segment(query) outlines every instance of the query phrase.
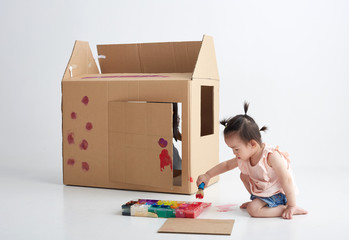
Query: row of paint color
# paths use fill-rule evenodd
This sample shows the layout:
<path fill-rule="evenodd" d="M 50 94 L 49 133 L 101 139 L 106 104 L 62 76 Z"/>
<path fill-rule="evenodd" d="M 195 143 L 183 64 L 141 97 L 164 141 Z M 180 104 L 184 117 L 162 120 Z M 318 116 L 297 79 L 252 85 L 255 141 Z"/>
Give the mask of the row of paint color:
<path fill-rule="evenodd" d="M 137 201 L 130 201 L 123 205 L 122 206 L 122 215 L 131 216 L 153 217 L 172 218 L 195 218 L 205 209 L 203 208 L 209 207 L 212 203 L 196 202 L 172 201 L 155 200 L 145 199 L 140 199 Z"/>

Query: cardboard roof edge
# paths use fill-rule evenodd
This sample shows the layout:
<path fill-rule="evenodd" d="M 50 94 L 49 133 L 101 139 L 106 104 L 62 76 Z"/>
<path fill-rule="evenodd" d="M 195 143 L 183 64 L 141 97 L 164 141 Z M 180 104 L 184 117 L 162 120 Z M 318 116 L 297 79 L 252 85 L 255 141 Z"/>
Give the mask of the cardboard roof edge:
<path fill-rule="evenodd" d="M 202 41 L 180 42 L 147 43 L 129 44 L 96 45 L 99 57 L 100 73 L 88 42 L 84 41 L 75 41 L 74 47 L 63 77 L 62 81 L 68 81 L 72 78 L 84 74 L 124 73 L 192 73 L 191 80 L 200 79 L 207 79 L 219 81 L 218 71 L 213 39 L 212 36 L 204 35 Z"/>

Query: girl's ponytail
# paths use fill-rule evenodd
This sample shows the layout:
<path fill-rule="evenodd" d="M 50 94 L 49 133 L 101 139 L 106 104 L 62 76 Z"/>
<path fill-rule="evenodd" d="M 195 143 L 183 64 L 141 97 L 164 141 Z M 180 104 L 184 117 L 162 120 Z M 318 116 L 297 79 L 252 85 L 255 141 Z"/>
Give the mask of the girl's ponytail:
<path fill-rule="evenodd" d="M 225 127 L 226 127 L 229 120 L 230 119 L 224 119 L 220 121 L 220 124 L 224 126 Z"/>
<path fill-rule="evenodd" d="M 264 132 L 269 129 L 265 126 L 263 126 L 260 130 L 260 131 L 264 131 Z"/>
<path fill-rule="evenodd" d="M 244 104 L 244 110 L 246 116 L 247 114 L 247 112 L 249 107 L 249 103 L 245 101 Z"/>

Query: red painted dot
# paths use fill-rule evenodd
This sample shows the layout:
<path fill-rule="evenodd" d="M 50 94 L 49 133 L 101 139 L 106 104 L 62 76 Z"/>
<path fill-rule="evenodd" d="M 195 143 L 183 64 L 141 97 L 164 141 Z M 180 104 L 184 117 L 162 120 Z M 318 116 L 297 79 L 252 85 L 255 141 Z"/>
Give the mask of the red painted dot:
<path fill-rule="evenodd" d="M 75 159 L 71 158 L 69 158 L 67 162 L 68 165 L 72 165 L 72 167 L 75 163 Z"/>
<path fill-rule="evenodd" d="M 89 101 L 89 98 L 86 96 L 84 96 L 81 101 L 84 105 L 88 105 Z"/>
<path fill-rule="evenodd" d="M 71 118 L 74 119 L 78 118 L 77 117 L 77 116 L 76 112 L 72 112 L 71 114 Z"/>
<path fill-rule="evenodd" d="M 88 130 L 92 130 L 93 126 L 91 122 L 87 122 L 86 125 L 86 129 Z"/>
<path fill-rule="evenodd" d="M 86 162 L 82 162 L 82 169 L 86 171 L 89 171 L 89 164 Z"/>
<path fill-rule="evenodd" d="M 165 149 L 164 148 L 159 156 L 160 160 L 160 169 L 162 172 L 164 168 L 169 165 L 171 169 L 172 172 L 172 160 L 168 153 L 169 152 Z"/>
<path fill-rule="evenodd" d="M 80 143 L 80 149 L 82 150 L 86 150 L 88 147 L 88 143 L 85 139 L 81 141 L 83 142 Z"/>
<path fill-rule="evenodd" d="M 67 139 L 69 144 L 74 144 L 74 134 L 73 133 L 69 133 Z"/>

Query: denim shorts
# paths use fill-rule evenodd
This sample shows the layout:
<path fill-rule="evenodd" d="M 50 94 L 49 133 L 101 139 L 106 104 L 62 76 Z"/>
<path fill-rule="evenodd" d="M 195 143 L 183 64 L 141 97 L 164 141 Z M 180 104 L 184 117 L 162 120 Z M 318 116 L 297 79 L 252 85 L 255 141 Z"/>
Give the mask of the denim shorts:
<path fill-rule="evenodd" d="M 256 196 L 252 194 L 250 198 L 250 200 L 253 200 L 257 198 L 263 201 L 267 204 L 268 207 L 273 208 L 271 207 L 276 207 L 280 205 L 286 205 L 287 201 L 287 200 L 286 196 L 282 193 L 278 193 L 270 197 L 262 197 Z"/>

